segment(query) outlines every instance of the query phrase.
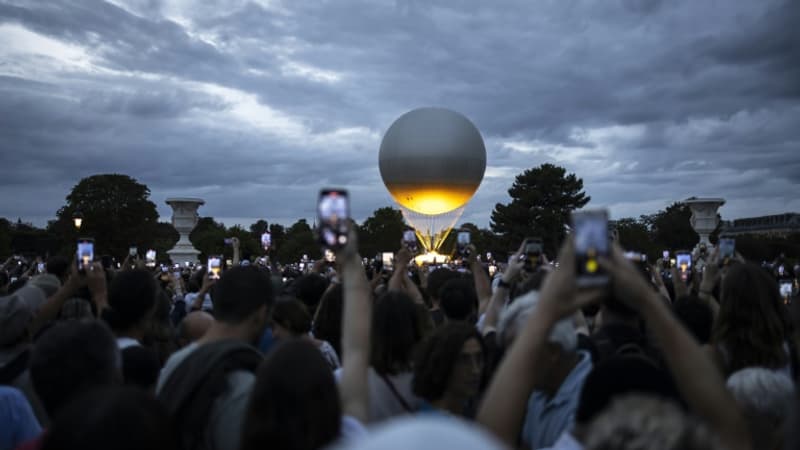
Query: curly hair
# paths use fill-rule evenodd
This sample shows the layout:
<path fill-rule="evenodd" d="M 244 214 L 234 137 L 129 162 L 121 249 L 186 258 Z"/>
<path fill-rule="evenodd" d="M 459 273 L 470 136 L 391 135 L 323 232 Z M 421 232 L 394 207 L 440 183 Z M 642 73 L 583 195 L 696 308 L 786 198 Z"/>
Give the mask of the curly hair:
<path fill-rule="evenodd" d="M 719 312 L 713 327 L 712 342 L 726 357 L 726 373 L 730 374 L 746 367 L 759 366 L 774 369 L 785 367 L 791 360 L 784 347 L 787 343 L 793 352 L 792 339 L 792 327 L 787 311 L 782 303 L 777 285 L 762 269 L 751 263 L 734 265 L 730 267 L 722 283 L 722 295 Z"/>
<path fill-rule="evenodd" d="M 452 322 L 446 324 L 435 331 L 423 342 L 416 353 L 412 386 L 414 394 L 430 402 L 437 400 L 446 392 L 450 378 L 463 346 L 470 339 L 476 339 L 480 344 L 485 358 L 486 350 L 482 338 L 474 326 L 463 322 Z"/>

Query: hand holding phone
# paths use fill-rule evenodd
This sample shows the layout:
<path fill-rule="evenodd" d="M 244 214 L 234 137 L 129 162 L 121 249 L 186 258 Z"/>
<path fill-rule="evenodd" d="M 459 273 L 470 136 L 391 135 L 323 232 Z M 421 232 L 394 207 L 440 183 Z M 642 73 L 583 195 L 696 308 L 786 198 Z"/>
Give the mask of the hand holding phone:
<path fill-rule="evenodd" d="M 82 238 L 78 240 L 77 249 L 77 265 L 80 273 L 85 273 L 87 269 L 91 270 L 91 266 L 94 259 L 94 240 L 91 238 Z"/>
<path fill-rule="evenodd" d="M 349 225 L 350 211 L 347 191 L 342 189 L 324 189 L 320 191 L 317 208 L 320 227 L 319 231 L 321 244 L 326 248 L 335 250 L 342 248 L 347 244 Z"/>
<path fill-rule="evenodd" d="M 610 241 L 608 227 L 608 212 L 604 210 L 586 210 L 572 213 L 572 231 L 575 241 L 576 271 L 578 287 L 592 287 L 606 285 L 610 279 L 599 264 L 599 258 L 610 254 Z"/>
<path fill-rule="evenodd" d="M 470 252 L 471 236 L 470 231 L 464 229 L 458 230 L 457 239 L 457 252 L 462 258 L 466 258 L 470 256 Z"/>
<path fill-rule="evenodd" d="M 221 256 L 216 255 L 208 257 L 208 266 L 207 264 L 208 270 L 209 278 L 216 280 L 220 278 L 221 268 L 221 263 L 222 259 Z"/>
<path fill-rule="evenodd" d="M 412 229 L 406 229 L 403 234 L 403 246 L 407 248 L 412 254 L 416 254 L 418 251 L 417 239 L 415 231 Z"/>

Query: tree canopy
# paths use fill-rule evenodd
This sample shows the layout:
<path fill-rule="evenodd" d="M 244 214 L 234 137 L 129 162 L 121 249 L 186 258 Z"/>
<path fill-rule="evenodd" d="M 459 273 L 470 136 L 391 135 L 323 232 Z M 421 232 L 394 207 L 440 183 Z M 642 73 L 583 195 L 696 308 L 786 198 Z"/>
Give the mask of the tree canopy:
<path fill-rule="evenodd" d="M 546 252 L 550 255 L 554 255 L 565 235 L 564 226 L 569 223 L 570 212 L 581 208 L 591 200 L 583 191 L 583 181 L 572 173 L 568 174 L 564 168 L 547 163 L 537 167 L 529 169 L 518 175 L 508 192 L 512 200 L 507 204 L 497 203 L 491 215 L 491 230 L 500 235 L 507 249 L 516 248 L 524 238 L 533 236 L 542 238 Z"/>
<path fill-rule="evenodd" d="M 155 204 L 149 199 L 150 191 L 148 187 L 127 175 L 117 174 L 100 174 L 81 179 L 66 197 L 66 204 L 58 210 L 54 230 L 59 236 L 75 238 L 82 236 L 94 238 L 97 253 L 113 255 L 119 258 L 125 256 L 131 244 L 142 248 L 153 244 L 158 216 Z M 83 216 L 83 222 L 79 231 L 75 230 L 72 219 L 78 211 Z M 74 239 L 64 242 L 69 249 Z"/>

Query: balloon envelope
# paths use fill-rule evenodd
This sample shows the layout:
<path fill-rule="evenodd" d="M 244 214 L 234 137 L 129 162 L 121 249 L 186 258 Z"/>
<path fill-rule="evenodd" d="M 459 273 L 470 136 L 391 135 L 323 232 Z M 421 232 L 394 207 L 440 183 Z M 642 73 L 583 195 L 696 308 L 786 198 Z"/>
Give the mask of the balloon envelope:
<path fill-rule="evenodd" d="M 477 128 L 464 115 L 442 108 L 419 108 L 406 113 L 397 119 L 388 129 L 381 143 L 379 157 L 379 168 L 385 185 L 397 203 L 415 212 L 431 215 L 439 214 L 454 210 L 466 204 L 480 185 L 486 168 L 486 152 L 483 140 Z"/>

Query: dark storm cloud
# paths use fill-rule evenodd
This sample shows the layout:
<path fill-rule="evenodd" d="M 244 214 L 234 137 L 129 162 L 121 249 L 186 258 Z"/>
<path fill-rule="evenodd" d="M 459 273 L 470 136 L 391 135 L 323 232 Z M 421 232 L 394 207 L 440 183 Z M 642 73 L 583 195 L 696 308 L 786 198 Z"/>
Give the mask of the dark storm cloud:
<path fill-rule="evenodd" d="M 795 1 L 748 2 L 524 0 L 278 2 L 274 1 L 118 1 L 112 2 L 44 2 L 0 1 L 0 26 L 17 26 L 79 50 L 86 60 L 62 62 L 57 54 L 17 42 L 0 55 L 0 146 L 3 158 L 0 215 L 34 217 L 51 216 L 80 177 L 100 172 L 127 172 L 149 185 L 163 215 L 170 214 L 162 200 L 171 195 L 200 195 L 208 201 L 200 213 L 233 218 L 311 218 L 316 189 L 324 185 L 350 185 L 357 218 L 390 201 L 377 172 L 377 150 L 382 132 L 402 113 L 418 106 L 435 105 L 456 109 L 474 120 L 487 142 L 489 171 L 463 218 L 485 226 L 494 203 L 508 201 L 506 192 L 514 175 L 543 162 L 558 163 L 583 178 L 593 205 L 611 206 L 613 216 L 646 214 L 689 195 L 720 195 L 730 200 L 722 215 L 746 215 L 800 208 L 792 193 L 800 187 L 800 82 L 799 3 Z"/>

